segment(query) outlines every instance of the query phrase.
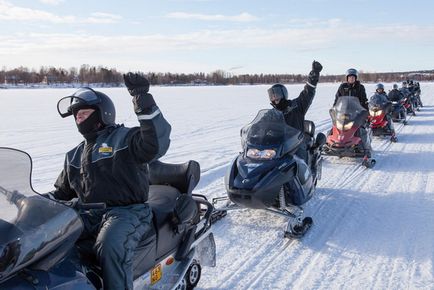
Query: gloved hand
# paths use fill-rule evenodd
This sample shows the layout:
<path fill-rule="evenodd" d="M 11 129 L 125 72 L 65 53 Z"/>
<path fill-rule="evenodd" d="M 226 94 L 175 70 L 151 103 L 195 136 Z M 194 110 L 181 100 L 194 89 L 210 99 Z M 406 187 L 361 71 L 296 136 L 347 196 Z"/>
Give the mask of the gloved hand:
<path fill-rule="evenodd" d="M 314 60 L 312 64 L 312 71 L 318 72 L 319 73 L 321 72 L 323 68 L 321 64 L 318 62 Z"/>
<path fill-rule="evenodd" d="M 312 64 L 312 69 L 309 74 L 308 79 L 308 81 L 311 85 L 316 86 L 319 80 L 319 76 L 322 69 L 323 68 L 321 64 L 318 62 L 314 60 Z"/>
<path fill-rule="evenodd" d="M 140 94 L 144 94 L 149 92 L 149 86 L 150 86 L 149 82 L 145 77 L 143 74 L 130 72 L 128 73 L 123 75 L 124 81 L 125 84 L 130 94 L 130 95 L 135 96 Z"/>
<path fill-rule="evenodd" d="M 152 107 L 156 105 L 155 101 L 152 95 L 148 93 L 149 89 L 149 81 L 142 75 L 137 73 L 133 73 L 129 72 L 128 74 L 123 74 L 125 84 L 127 87 L 130 94 L 133 98 L 134 110 L 136 114 L 140 114 L 144 113 Z"/>

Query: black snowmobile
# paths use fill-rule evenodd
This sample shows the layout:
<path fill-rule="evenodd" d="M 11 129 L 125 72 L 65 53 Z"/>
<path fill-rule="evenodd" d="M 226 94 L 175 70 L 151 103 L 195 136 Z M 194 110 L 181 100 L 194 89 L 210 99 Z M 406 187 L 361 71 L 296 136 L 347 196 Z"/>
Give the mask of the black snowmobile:
<path fill-rule="evenodd" d="M 102 288 L 100 269 L 92 256 L 81 259 L 79 267 L 71 261 L 68 254 L 84 228 L 76 210 L 80 211 L 98 208 L 103 208 L 106 204 L 81 204 L 77 202 L 59 202 L 37 194 L 32 188 L 30 178 L 32 165 L 30 156 L 25 152 L 9 148 L 0 148 L 0 289 L 58 289 L 67 290 L 72 289 L 89 290 Z M 143 237 L 135 253 L 133 262 L 134 274 L 134 289 L 193 289 L 199 281 L 201 273 L 201 265 L 215 266 L 215 245 L 210 220 L 213 207 L 203 196 L 191 194 L 199 180 L 200 174 L 199 164 L 194 161 L 177 165 L 158 162 L 150 164 L 150 183 L 149 202 L 154 214 L 152 231 Z"/>
<path fill-rule="evenodd" d="M 230 167 L 225 178 L 225 184 L 228 197 L 214 199 L 214 203 L 229 199 L 232 203 L 228 202 L 226 209 L 242 208 L 263 209 L 278 215 L 282 215 L 290 219 L 284 233 L 285 237 L 297 238 L 302 237 L 312 224 L 312 217 L 304 217 L 302 206 L 313 196 L 317 182 L 321 177 L 322 160 L 321 155 L 321 149 L 325 141 L 325 135 L 320 133 L 315 137 L 315 124 L 311 121 L 305 121 L 305 130 L 302 132 L 286 124 L 283 113 L 274 109 L 259 111 L 253 122 L 241 129 L 241 137 L 243 150 L 233 162 Z M 303 142 L 307 142 L 307 161 L 295 154 Z"/>

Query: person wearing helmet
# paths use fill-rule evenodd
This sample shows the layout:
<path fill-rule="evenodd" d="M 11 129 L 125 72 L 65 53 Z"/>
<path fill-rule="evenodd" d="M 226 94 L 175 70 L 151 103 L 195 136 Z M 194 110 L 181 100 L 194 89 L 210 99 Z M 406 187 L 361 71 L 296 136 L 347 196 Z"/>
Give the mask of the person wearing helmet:
<path fill-rule="evenodd" d="M 84 141 L 67 153 L 63 169 L 55 183 L 55 190 L 49 194 L 58 200 L 69 200 L 76 198 L 83 203 L 106 203 L 106 209 L 93 210 L 82 214 L 85 229 L 76 245 L 80 256 L 85 257 L 95 257 L 102 269 L 104 289 L 133 289 L 133 276 L 132 261 L 133 253 L 142 236 L 151 229 L 152 212 L 147 202 L 149 186 L 149 176 L 147 164 L 165 154 L 169 147 L 171 126 L 165 119 L 156 104 L 152 95 L 148 93 L 149 83 L 145 77 L 139 74 L 129 73 L 124 76 L 124 80 L 130 94 L 133 98 L 134 109 L 140 125 L 131 129 L 115 123 L 116 114 L 114 105 L 110 98 L 103 93 L 87 87 L 81 88 L 72 95 L 61 99 L 57 106 L 59 114 L 63 117 L 73 116 L 78 130 L 84 136 Z"/>
<path fill-rule="evenodd" d="M 407 113 L 412 113 L 414 117 L 416 115 L 415 111 L 415 107 L 414 105 L 412 92 L 408 89 L 408 82 L 403 80 L 401 88 L 399 89 L 402 94 L 407 98 L 407 101 L 410 105 L 408 109 L 407 108 Z"/>
<path fill-rule="evenodd" d="M 346 73 L 346 82 L 342 83 L 339 87 L 335 96 L 335 100 L 333 106 L 337 103 L 338 98 L 342 96 L 354 96 L 358 98 L 362 106 L 368 111 L 368 102 L 365 88 L 358 79 L 358 71 L 353 68 L 349 68 Z"/>
<path fill-rule="evenodd" d="M 375 98 L 377 102 L 384 104 L 385 111 L 386 113 L 385 117 L 387 121 L 387 128 L 389 132 L 391 132 L 392 137 L 390 137 L 394 140 L 396 140 L 394 127 L 392 117 L 392 103 L 389 99 L 387 94 L 384 90 L 384 86 L 381 82 L 376 85 L 376 90 L 374 95 L 372 96 L 371 97 L 371 101 L 374 97 Z"/>
<path fill-rule="evenodd" d="M 378 83 L 376 86 L 376 94 L 377 94 L 385 95 L 387 98 L 387 94 L 384 89 L 384 85 L 382 83 Z"/>
<path fill-rule="evenodd" d="M 358 79 L 358 72 L 355 68 L 351 68 L 346 71 L 346 82 L 342 83 L 339 87 L 336 93 L 334 102 L 332 106 L 335 106 L 339 97 L 344 96 L 353 96 L 358 98 L 361 105 L 363 107 L 368 111 L 369 111 L 368 105 L 368 101 L 365 88 Z M 365 158 L 371 158 L 371 153 L 372 149 L 371 144 L 368 137 L 368 133 L 365 127 L 367 125 L 359 127 L 359 134 L 363 144 L 365 152 Z M 365 121 L 368 122 L 368 120 Z"/>
<path fill-rule="evenodd" d="M 404 97 L 404 96 L 400 90 L 398 88 L 398 84 L 394 83 L 393 86 L 392 90 L 388 93 L 388 99 L 393 102 L 397 102 L 401 101 Z"/>
<path fill-rule="evenodd" d="M 312 69 L 309 74 L 307 83 L 297 98 L 290 100 L 288 98 L 288 92 L 285 86 L 279 83 L 272 86 L 267 90 L 271 105 L 277 110 L 283 112 L 286 123 L 290 126 L 304 132 L 304 127 L 305 115 L 313 100 L 316 90 L 316 86 L 319 80 L 320 73 L 322 69 L 322 65 L 318 61 L 313 61 L 312 65 Z M 305 143 L 298 148 L 297 155 L 306 160 L 307 158 L 307 148 Z"/>

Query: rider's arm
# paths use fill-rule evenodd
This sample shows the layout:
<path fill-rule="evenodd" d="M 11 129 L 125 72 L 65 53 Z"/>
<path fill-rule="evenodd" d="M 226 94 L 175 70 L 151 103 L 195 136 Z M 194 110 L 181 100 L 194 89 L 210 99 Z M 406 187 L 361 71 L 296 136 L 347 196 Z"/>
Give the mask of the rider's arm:
<path fill-rule="evenodd" d="M 141 113 L 138 117 L 140 125 L 140 129 L 132 129 L 128 142 L 129 144 L 130 152 L 139 163 L 147 163 L 162 156 L 167 152 L 170 142 L 169 135 L 170 137 L 171 128 L 170 124 L 165 119 L 157 106 L 155 104 Z"/>
<path fill-rule="evenodd" d="M 50 194 L 54 196 L 55 199 L 64 200 L 70 200 L 76 197 L 77 197 L 77 195 L 75 191 L 70 187 L 69 179 L 67 175 L 67 167 L 66 158 L 65 160 L 64 168 L 62 171 L 59 175 L 54 185 L 55 189 L 55 190 L 50 193 Z"/>
<path fill-rule="evenodd" d="M 322 69 L 322 65 L 319 62 L 313 61 L 312 65 L 312 69 L 309 74 L 308 79 L 305 86 L 304 87 L 303 91 L 300 93 L 299 97 L 294 100 L 296 102 L 298 109 L 302 114 L 306 114 L 306 113 L 312 102 L 315 95 L 316 90 L 316 86 L 319 80 L 320 73 Z"/>
<path fill-rule="evenodd" d="M 369 111 L 368 105 L 368 101 L 365 88 L 364 86 L 360 84 L 359 99 L 362 106 Z"/>

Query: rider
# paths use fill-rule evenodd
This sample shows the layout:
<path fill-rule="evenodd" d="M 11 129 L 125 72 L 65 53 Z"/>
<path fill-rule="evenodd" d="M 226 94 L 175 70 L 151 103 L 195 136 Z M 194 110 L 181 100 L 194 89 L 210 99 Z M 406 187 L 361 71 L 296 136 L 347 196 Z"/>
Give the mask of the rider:
<path fill-rule="evenodd" d="M 86 87 L 81 88 L 72 95 L 61 99 L 57 106 L 62 118 L 73 115 L 79 132 L 83 135 L 84 141 L 67 153 L 63 169 L 55 184 L 55 191 L 51 193 L 56 199 L 67 200 L 78 197 L 81 203 L 106 203 L 106 209 L 93 210 L 82 214 L 85 229 L 76 245 L 81 257 L 95 256 L 102 269 L 104 289 L 133 289 L 133 277 L 132 260 L 135 248 L 143 235 L 151 229 L 152 212 L 147 202 L 149 183 L 148 163 L 164 155 L 168 149 L 170 142 L 169 138 L 171 127 L 165 119 L 156 104 L 152 95 L 148 93 L 149 83 L 145 77 L 139 74 L 128 73 L 123 77 L 129 92 L 133 97 L 134 110 L 138 118 L 140 127 L 128 128 L 115 123 L 115 107 L 110 98 L 103 93 Z"/>
<path fill-rule="evenodd" d="M 410 104 L 410 106 L 407 110 L 407 113 L 412 113 L 413 115 L 417 115 L 415 113 L 415 108 L 413 104 L 413 99 L 411 91 L 408 89 L 408 85 L 407 81 L 403 81 L 402 84 L 402 88 L 401 86 L 400 91 L 407 99 L 408 104 Z"/>
<path fill-rule="evenodd" d="M 342 83 L 339 87 L 336 93 L 335 100 L 332 106 L 335 106 L 339 97 L 344 96 L 354 96 L 358 98 L 362 106 L 368 111 L 368 102 L 365 88 L 358 79 L 358 72 L 355 68 L 351 68 L 346 71 L 346 82 Z"/>
<path fill-rule="evenodd" d="M 404 98 L 404 97 L 403 93 L 399 90 L 398 89 L 398 84 L 393 84 L 393 89 L 389 92 L 388 97 L 389 101 L 396 102 L 398 102 Z"/>
<path fill-rule="evenodd" d="M 372 96 L 371 97 L 371 101 L 374 97 L 376 98 L 380 98 L 379 103 L 383 104 L 386 112 L 385 117 L 387 121 L 387 130 L 391 132 L 392 138 L 393 140 L 395 137 L 395 133 L 394 126 L 392 120 L 392 106 L 391 102 L 388 98 L 388 96 L 384 90 L 384 86 L 381 82 L 376 85 L 376 93 Z"/>
<path fill-rule="evenodd" d="M 316 90 L 316 86 L 319 80 L 320 73 L 322 69 L 322 65 L 318 61 L 313 61 L 312 65 L 312 69 L 309 74 L 307 82 L 303 90 L 297 98 L 290 100 L 288 98 L 288 93 L 286 87 L 280 83 L 272 85 L 268 90 L 269 98 L 272 106 L 276 109 L 283 112 L 287 124 L 292 127 L 304 132 L 304 125 L 305 115 L 313 100 Z M 307 160 L 307 143 L 302 143 L 296 154 L 305 160 Z"/>
<path fill-rule="evenodd" d="M 337 90 L 333 106 L 335 106 L 339 97 L 344 96 L 353 96 L 358 98 L 361 105 L 369 112 L 368 103 L 365 87 L 362 85 L 358 79 L 358 72 L 355 68 L 351 68 L 346 71 L 346 82 L 342 83 Z M 363 124 L 359 129 L 359 134 L 362 141 L 365 152 L 365 158 L 371 158 L 371 152 L 372 150 L 370 142 L 368 139 L 368 132 Z"/>

